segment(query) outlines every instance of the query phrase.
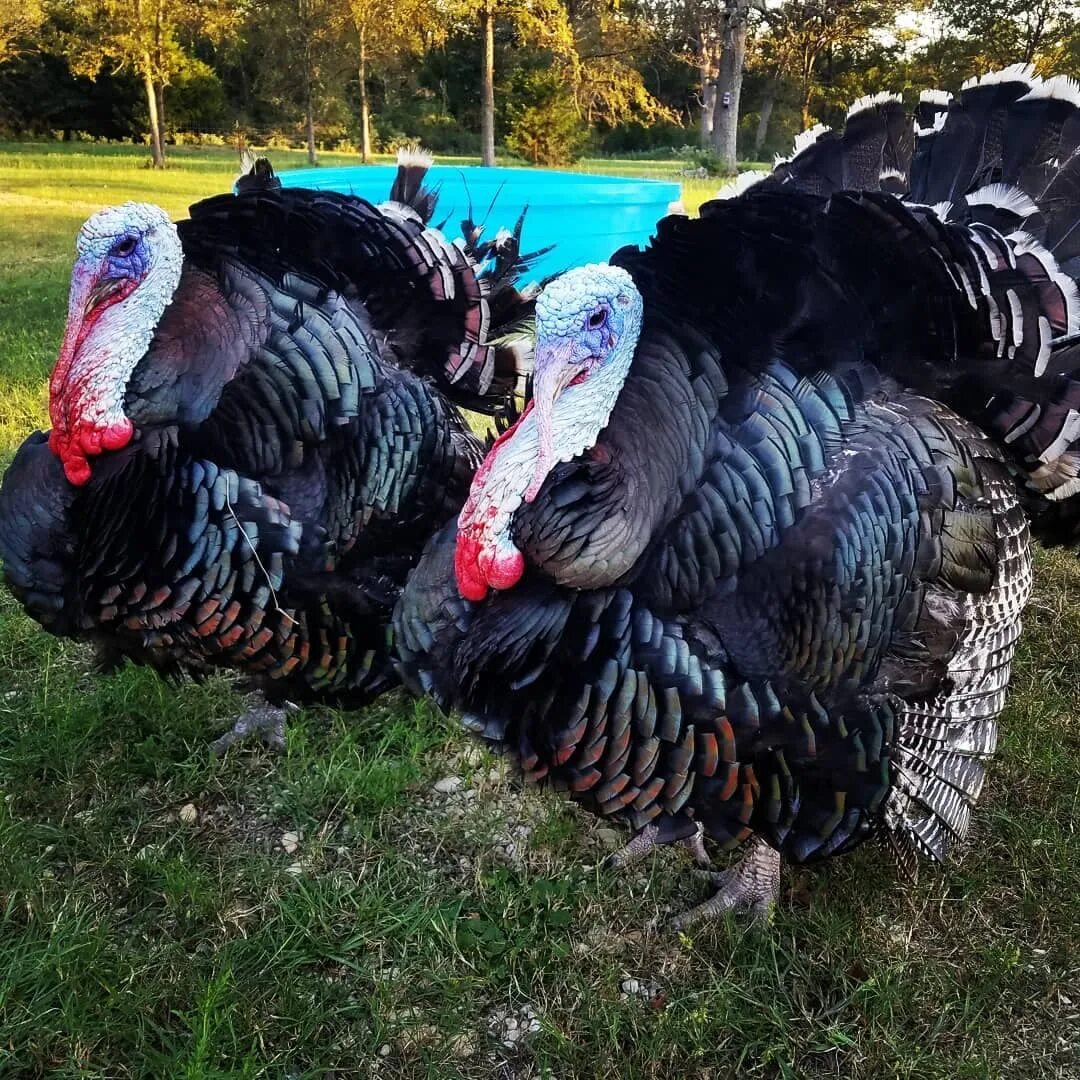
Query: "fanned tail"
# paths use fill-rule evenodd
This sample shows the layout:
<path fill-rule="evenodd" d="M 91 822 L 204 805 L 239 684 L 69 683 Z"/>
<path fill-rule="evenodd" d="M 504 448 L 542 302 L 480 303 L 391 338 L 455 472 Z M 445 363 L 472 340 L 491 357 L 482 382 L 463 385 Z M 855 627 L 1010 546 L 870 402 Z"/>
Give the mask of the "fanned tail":
<path fill-rule="evenodd" d="M 458 293 L 470 300 L 464 315 L 464 340 L 450 352 L 440 378 L 443 391 L 460 406 L 504 419 L 531 366 L 531 347 L 518 340 L 512 342 L 506 339 L 531 318 L 537 289 L 518 289 L 520 279 L 550 247 L 524 254 L 520 243 L 527 210 L 523 210 L 512 230 L 501 228 L 491 240 L 481 240 L 484 227 L 473 222 L 471 212 L 461 224 L 462 238 L 450 242 L 440 229 L 429 226 L 437 204 L 437 192 L 423 185 L 433 159 L 424 151 L 412 149 L 398 152 L 398 171 L 388 201 L 379 208 L 393 217 L 425 226 L 413 242 L 417 266 L 439 295 Z"/>
<path fill-rule="evenodd" d="M 268 191 L 281 190 L 281 181 L 276 177 L 269 159 L 262 157 L 256 157 L 246 147 L 241 156 L 241 173 L 236 182 L 236 189 L 238 194 L 246 194 L 257 191 Z"/>
<path fill-rule="evenodd" d="M 1080 85 L 1066 76 L 1040 80 L 1029 66 L 1016 65 L 966 82 L 957 96 L 930 90 L 920 95 L 912 132 L 897 98 L 879 94 L 855 104 L 841 133 L 818 127 L 799 137 L 790 158 L 779 160 L 771 174 L 742 177 L 720 197 L 747 198 L 785 188 L 824 197 L 837 244 L 865 250 L 868 236 L 877 250 L 868 264 L 868 293 L 880 304 L 883 332 L 881 363 L 899 379 L 977 424 L 1004 449 L 1016 484 L 996 490 L 998 530 L 997 579 L 986 596 L 972 595 L 969 628 L 950 662 L 951 692 L 935 701 L 910 703 L 897 719 L 893 787 L 885 808 L 885 835 L 904 870 L 913 874 L 918 854 L 939 858 L 964 834 L 983 780 L 983 760 L 993 752 L 1021 610 L 1030 585 L 1026 532 L 1046 543 L 1080 548 Z M 914 307 L 898 303 L 893 323 L 883 309 L 905 289 L 919 296 Z"/>
<path fill-rule="evenodd" d="M 428 171 L 433 163 L 432 155 L 418 146 L 399 149 L 397 153 L 397 172 L 389 196 L 391 201 L 410 208 L 415 211 L 424 224 L 430 223 L 437 201 L 437 191 L 424 187 L 424 181 Z"/>
<path fill-rule="evenodd" d="M 924 91 L 915 110 L 913 140 L 896 96 L 878 94 L 855 103 L 841 133 L 819 126 L 798 137 L 791 158 L 779 160 L 772 174 L 746 175 L 720 194 L 726 199 L 786 188 L 829 197 L 842 214 L 844 202 L 876 216 L 883 241 L 882 259 L 894 259 L 928 281 L 931 333 L 940 347 L 914 358 L 897 374 L 916 389 L 942 401 L 995 437 L 1009 454 L 1036 537 L 1047 544 L 1080 545 L 1080 215 L 1080 84 L 1066 75 L 1041 80 L 1029 65 L 1015 65 L 966 82 L 957 97 L 942 91 Z M 891 193 L 906 178 L 902 204 L 879 193 Z"/>

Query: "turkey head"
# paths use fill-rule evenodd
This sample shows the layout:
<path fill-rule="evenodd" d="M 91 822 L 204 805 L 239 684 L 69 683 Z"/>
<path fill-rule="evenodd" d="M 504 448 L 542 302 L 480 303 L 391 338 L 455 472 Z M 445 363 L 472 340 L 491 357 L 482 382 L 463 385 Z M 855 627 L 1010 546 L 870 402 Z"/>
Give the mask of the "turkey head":
<path fill-rule="evenodd" d="M 154 205 L 133 202 L 99 211 L 84 224 L 77 239 L 66 326 L 59 356 L 50 380 L 51 449 L 62 461 L 67 480 L 80 487 L 90 480 L 89 457 L 127 446 L 134 434 L 134 426 L 124 410 L 124 396 L 129 377 L 150 344 L 157 326 L 179 283 L 184 258 L 176 228 L 163 211 Z"/>
<path fill-rule="evenodd" d="M 593 264 L 568 271 L 546 287 L 537 300 L 533 399 L 517 423 L 493 445 L 474 480 L 459 522 L 455 567 L 460 593 L 468 600 L 481 601 L 490 589 L 508 589 L 517 584 L 524 571 L 524 559 L 510 535 L 514 512 L 535 499 L 553 468 L 595 445 L 610 416 L 629 369 L 641 329 L 644 302 L 627 271 L 607 264 Z"/>

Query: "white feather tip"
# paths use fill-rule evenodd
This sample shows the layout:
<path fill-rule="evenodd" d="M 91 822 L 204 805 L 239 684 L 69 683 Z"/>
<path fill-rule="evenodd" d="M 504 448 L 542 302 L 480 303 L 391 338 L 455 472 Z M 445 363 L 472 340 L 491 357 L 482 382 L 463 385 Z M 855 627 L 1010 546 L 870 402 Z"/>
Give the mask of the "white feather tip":
<path fill-rule="evenodd" d="M 396 159 L 398 167 L 414 167 L 431 168 L 434 159 L 431 153 L 425 150 L 418 144 L 398 148 Z"/>
<path fill-rule="evenodd" d="M 768 178 L 771 174 L 764 171 L 744 171 L 717 192 L 715 199 L 728 199 L 737 197 L 758 183 Z"/>
<path fill-rule="evenodd" d="M 1021 100 L 1050 99 L 1063 100 L 1080 109 L 1080 83 L 1075 79 L 1066 75 L 1058 75 L 1046 79 L 1034 86 Z"/>
<path fill-rule="evenodd" d="M 884 91 L 861 97 L 851 104 L 845 117 L 848 121 L 856 114 L 879 106 L 894 102 L 901 103 L 901 98 L 898 94 Z"/>
<path fill-rule="evenodd" d="M 817 142 L 816 141 L 832 129 L 827 125 L 819 123 L 797 135 L 794 141 L 791 158 L 793 158 Z"/>
<path fill-rule="evenodd" d="M 966 90 L 995 84 L 1019 82 L 1024 83 L 1033 88 L 1041 82 L 1032 64 L 1018 63 L 995 71 L 989 72 L 977 77 L 972 77 L 963 82 L 961 89 Z"/>
<path fill-rule="evenodd" d="M 966 199 L 969 206 L 987 205 L 1006 210 L 1024 219 L 1038 213 L 1038 206 L 1025 192 L 1018 188 L 1002 183 L 992 183 L 967 194 Z"/>
<path fill-rule="evenodd" d="M 953 98 L 951 93 L 943 90 L 933 89 L 923 90 L 920 94 L 920 102 L 944 107 L 948 107 Z"/>
<path fill-rule="evenodd" d="M 932 125 L 928 127 L 920 127 L 916 121 L 915 126 L 915 137 L 920 138 L 929 136 L 941 131 L 945 126 L 948 116 L 948 112 L 942 111 L 934 115 Z"/>

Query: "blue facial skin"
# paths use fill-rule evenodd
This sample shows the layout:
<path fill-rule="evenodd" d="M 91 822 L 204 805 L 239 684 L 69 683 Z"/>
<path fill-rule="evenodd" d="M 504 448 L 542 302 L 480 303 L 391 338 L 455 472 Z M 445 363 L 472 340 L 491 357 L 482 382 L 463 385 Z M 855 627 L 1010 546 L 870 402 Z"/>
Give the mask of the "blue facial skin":
<path fill-rule="evenodd" d="M 114 239 L 105 257 L 102 276 L 113 279 L 141 280 L 148 268 L 149 260 L 145 237 L 136 233 L 130 233 Z"/>

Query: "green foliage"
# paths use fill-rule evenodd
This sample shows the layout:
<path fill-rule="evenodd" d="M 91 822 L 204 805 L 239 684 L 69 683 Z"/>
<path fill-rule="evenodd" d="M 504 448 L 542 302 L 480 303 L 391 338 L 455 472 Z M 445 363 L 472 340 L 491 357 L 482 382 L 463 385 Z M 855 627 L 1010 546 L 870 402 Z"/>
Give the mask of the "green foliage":
<path fill-rule="evenodd" d="M 710 147 L 704 148 L 687 145 L 682 148 L 681 153 L 690 172 L 712 177 L 726 176 L 726 170 L 720 156 L 715 149 Z"/>
<path fill-rule="evenodd" d="M 194 59 L 184 71 L 175 78 L 170 90 L 167 118 L 168 127 L 173 131 L 224 132 L 229 128 L 230 110 L 224 87 L 218 75 L 204 62 Z"/>
<path fill-rule="evenodd" d="M 124 74 L 104 74 L 95 80 L 73 75 L 63 57 L 41 52 L 29 52 L 0 67 L 0 133 L 7 137 L 48 138 L 55 130 L 68 139 L 79 129 L 92 135 L 114 139 L 127 139 L 139 126 L 139 88 L 131 76 Z"/>
<path fill-rule="evenodd" d="M 681 124 L 670 121 L 659 121 L 648 124 L 631 121 L 619 124 L 602 132 L 598 138 L 598 147 L 602 152 L 614 155 L 626 153 L 636 154 L 650 151 L 667 150 L 685 145 L 696 137 L 696 132 Z"/>
<path fill-rule="evenodd" d="M 10 61 L 28 48 L 31 37 L 39 31 L 44 18 L 40 0 L 4 0 L 0 5 L 0 66 Z"/>
<path fill-rule="evenodd" d="M 1075 70 L 1066 66 L 1075 40 L 1080 32 L 1080 10 L 1069 0 L 1034 0 L 1021 4 L 1008 0 L 934 0 L 933 11 L 965 41 L 973 44 L 980 61 L 989 67 L 1021 62 L 1033 62 L 1047 74 Z"/>
<path fill-rule="evenodd" d="M 588 132 L 575 107 L 565 80 L 558 71 L 540 69 L 521 74 L 515 83 L 512 104 L 507 109 L 508 129 L 505 143 L 509 150 L 535 165 L 551 166 L 568 164 L 578 157 L 588 138 Z"/>

